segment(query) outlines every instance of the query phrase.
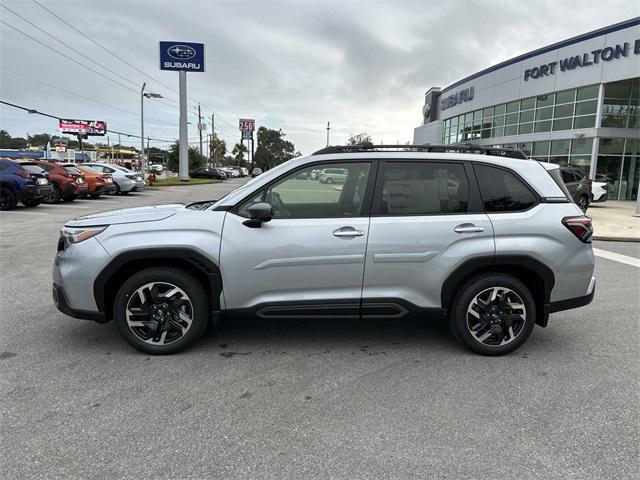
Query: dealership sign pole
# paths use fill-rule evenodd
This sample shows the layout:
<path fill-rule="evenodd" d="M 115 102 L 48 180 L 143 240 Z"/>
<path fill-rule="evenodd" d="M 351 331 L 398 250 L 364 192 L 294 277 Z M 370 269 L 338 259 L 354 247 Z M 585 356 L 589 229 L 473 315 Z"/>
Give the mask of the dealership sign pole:
<path fill-rule="evenodd" d="M 243 145 L 245 140 L 247 140 L 247 146 L 248 158 L 251 154 L 250 160 L 252 166 L 253 163 L 252 148 L 250 151 L 250 142 L 253 143 L 253 133 L 255 130 L 255 119 L 244 119 L 239 119 L 239 129 L 241 132 L 241 144 Z M 248 160 L 249 163 L 249 157 Z"/>
<path fill-rule="evenodd" d="M 180 104 L 179 109 L 180 113 L 179 124 L 179 176 L 180 180 L 185 181 L 189 180 L 188 165 L 188 141 L 187 118 L 187 89 L 186 72 L 205 72 L 204 63 L 205 59 L 204 44 L 200 43 L 160 41 L 160 70 L 179 71 L 179 98 Z"/>

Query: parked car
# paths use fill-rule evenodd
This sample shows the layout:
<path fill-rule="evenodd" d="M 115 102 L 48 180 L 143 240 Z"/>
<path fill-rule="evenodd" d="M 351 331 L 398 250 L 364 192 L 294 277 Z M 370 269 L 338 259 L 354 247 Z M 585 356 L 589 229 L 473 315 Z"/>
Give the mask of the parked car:
<path fill-rule="evenodd" d="M 252 177 L 256 177 L 262 174 L 263 172 L 261 168 L 257 167 L 256 167 L 252 170 L 251 175 Z"/>
<path fill-rule="evenodd" d="M 591 222 L 569 198 L 557 165 L 490 155 L 424 151 L 428 146 L 402 146 L 403 151 L 390 151 L 381 146 L 364 148 L 332 147 L 281 164 L 216 201 L 133 208 L 90 215 L 67 222 L 61 232 L 53 273 L 53 298 L 58 309 L 70 316 L 104 322 L 114 319 L 122 337 L 135 348 L 154 355 L 179 352 L 197 340 L 208 325 L 225 315 L 253 313 L 263 318 L 385 318 L 391 321 L 407 316 L 447 318 L 455 337 L 472 351 L 489 356 L 510 353 L 525 342 L 536 324 L 546 327 L 550 313 L 586 305 L 593 299 L 595 285 Z M 344 170 L 344 186 L 340 191 L 328 186 L 308 192 L 297 178 L 301 172 L 319 168 Z"/>
<path fill-rule="evenodd" d="M 221 167 L 222 170 L 228 173 L 230 178 L 240 177 L 240 173 L 239 170 L 234 169 L 234 167 Z"/>
<path fill-rule="evenodd" d="M 88 186 L 86 181 L 84 175 L 75 165 L 67 166 L 61 163 L 46 161 L 33 161 L 47 172 L 49 181 L 53 184 L 53 190 L 51 194 L 43 199 L 45 203 L 58 203 L 62 200 L 69 202 L 74 201 L 76 198 L 85 196 L 88 192 Z"/>
<path fill-rule="evenodd" d="M 318 176 L 318 180 L 322 183 L 326 183 L 330 184 L 337 183 L 344 183 L 347 177 L 348 170 L 341 168 L 327 168 L 322 170 Z"/>
<path fill-rule="evenodd" d="M 560 168 L 562 179 L 570 194 L 572 199 L 580 208 L 584 213 L 587 210 L 592 197 L 591 188 L 591 181 L 585 173 L 578 168 L 568 165 Z"/>
<path fill-rule="evenodd" d="M 82 165 L 98 172 L 112 175 L 112 180 L 116 187 L 115 194 L 120 194 L 125 195 L 131 192 L 142 191 L 145 187 L 145 183 L 142 174 L 138 173 L 117 165 L 111 164 L 89 162 Z"/>
<path fill-rule="evenodd" d="M 241 177 L 245 177 L 249 175 L 249 171 L 248 168 L 244 167 L 241 167 L 240 169 Z"/>
<path fill-rule="evenodd" d="M 596 175 L 596 179 L 591 183 L 591 189 L 592 193 L 591 198 L 591 202 L 605 202 L 608 198 L 608 182 L 606 176 Z"/>
<path fill-rule="evenodd" d="M 78 169 L 84 176 L 87 183 L 88 189 L 87 195 L 93 198 L 98 198 L 104 194 L 112 194 L 116 192 L 116 187 L 113 182 L 112 175 L 97 172 L 97 171 L 79 164 L 64 164 L 65 167 L 73 167 Z"/>
<path fill-rule="evenodd" d="M 159 173 L 162 173 L 165 169 L 164 165 L 160 164 L 151 164 L 149 167 L 149 171 L 155 171 Z"/>
<path fill-rule="evenodd" d="M 227 178 L 226 173 L 220 169 L 216 167 L 201 167 L 189 172 L 189 176 L 193 178 L 200 178 L 219 179 L 223 180 Z"/>
<path fill-rule="evenodd" d="M 32 162 L 23 162 L 6 159 L 0 159 L 0 210 L 12 210 L 16 207 L 18 202 L 22 203 L 25 207 L 34 207 L 38 205 L 42 202 L 43 198 L 51 194 L 53 187 L 49 181 L 46 172 L 36 164 Z"/>

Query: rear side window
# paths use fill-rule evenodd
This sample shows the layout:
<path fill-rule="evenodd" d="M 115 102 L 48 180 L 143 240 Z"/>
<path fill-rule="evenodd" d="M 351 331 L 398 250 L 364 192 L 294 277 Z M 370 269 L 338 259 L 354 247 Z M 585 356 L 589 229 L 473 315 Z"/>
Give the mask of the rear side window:
<path fill-rule="evenodd" d="M 71 166 L 64 166 L 63 168 L 66 172 L 74 174 L 81 174 L 81 172 L 77 167 Z"/>
<path fill-rule="evenodd" d="M 383 215 L 417 215 L 458 213 L 467 211 L 469 192 L 469 184 L 462 164 L 427 162 L 398 162 L 394 161 L 385 163 L 382 174 L 382 184 L 376 195 L 381 197 L 376 199 L 379 205 L 376 210 Z"/>
<path fill-rule="evenodd" d="M 475 169 L 477 176 L 485 209 L 488 212 L 507 212 L 522 211 L 534 206 L 537 202 L 536 196 L 533 193 L 525 184 L 512 173 L 504 169 L 483 165 L 475 165 Z"/>
<path fill-rule="evenodd" d="M 50 165 L 49 165 L 42 163 L 44 164 L 39 164 L 44 170 L 49 171 L 53 170 L 54 167 Z"/>
<path fill-rule="evenodd" d="M 41 167 L 35 164 L 20 164 L 21 168 L 26 171 L 30 173 L 38 174 L 42 174 L 44 171 Z"/>
<path fill-rule="evenodd" d="M 562 177 L 564 183 L 571 183 L 576 181 L 575 177 L 572 171 L 568 169 L 561 169 L 561 173 Z"/>

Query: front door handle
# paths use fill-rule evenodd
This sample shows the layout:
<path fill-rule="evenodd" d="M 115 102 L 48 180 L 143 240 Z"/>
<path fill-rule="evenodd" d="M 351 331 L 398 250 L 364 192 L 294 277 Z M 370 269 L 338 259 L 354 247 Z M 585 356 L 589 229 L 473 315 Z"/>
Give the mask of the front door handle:
<path fill-rule="evenodd" d="M 485 228 L 474 225 L 470 223 L 466 223 L 458 225 L 453 229 L 457 233 L 476 233 L 483 232 Z"/>
<path fill-rule="evenodd" d="M 357 230 L 352 227 L 344 227 L 333 231 L 333 235 L 336 237 L 356 237 L 363 236 L 365 232 L 361 230 Z"/>

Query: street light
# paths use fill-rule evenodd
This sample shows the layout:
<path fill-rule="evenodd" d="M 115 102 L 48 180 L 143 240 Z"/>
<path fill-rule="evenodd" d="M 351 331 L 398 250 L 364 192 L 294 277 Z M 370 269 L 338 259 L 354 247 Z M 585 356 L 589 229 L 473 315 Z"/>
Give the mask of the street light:
<path fill-rule="evenodd" d="M 141 136 L 141 166 L 143 178 L 144 179 L 145 170 L 144 139 L 144 98 L 164 98 L 160 94 L 148 92 L 146 94 L 144 91 L 146 86 L 146 82 L 142 84 L 141 93 Z"/>

